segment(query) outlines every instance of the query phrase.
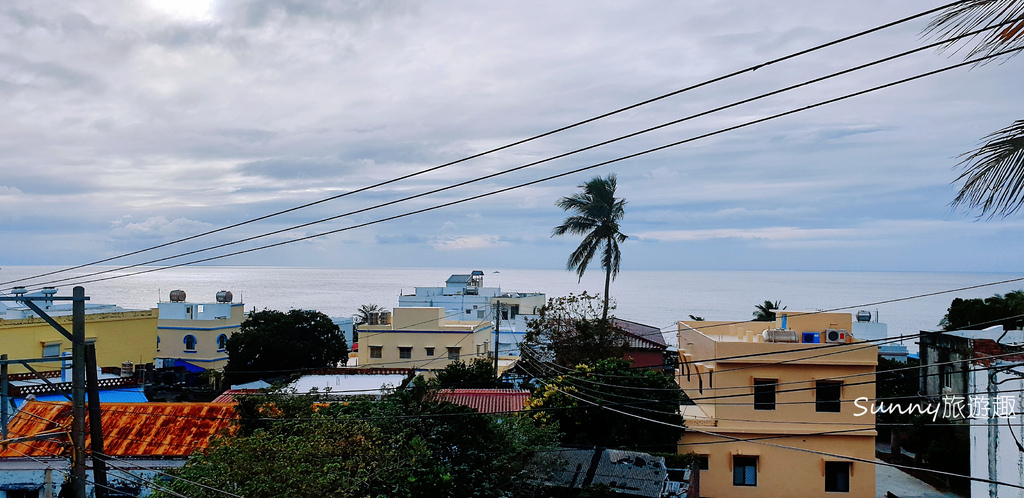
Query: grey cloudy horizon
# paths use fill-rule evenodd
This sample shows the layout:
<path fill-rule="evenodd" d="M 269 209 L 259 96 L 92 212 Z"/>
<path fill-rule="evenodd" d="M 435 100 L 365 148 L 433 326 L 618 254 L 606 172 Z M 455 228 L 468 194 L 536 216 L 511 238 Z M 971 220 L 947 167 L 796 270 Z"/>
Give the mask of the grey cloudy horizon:
<path fill-rule="evenodd" d="M 74 265 L 129 252 L 339 194 L 487 150 L 941 5 L 937 2 L 871 1 L 675 2 L 377 2 L 153 0 L 130 2 L 9 2 L 0 8 L 0 220 L 5 242 L 0 265 Z M 226 259 L 215 264 L 362 267 L 401 266 L 559 268 L 579 239 L 549 236 L 564 216 L 554 202 L 594 175 L 617 174 L 620 196 L 627 198 L 622 268 L 1022 272 L 1024 263 L 1011 249 L 1024 233 L 1024 217 L 977 221 L 974 213 L 950 210 L 958 155 L 976 146 L 980 138 L 1023 117 L 1021 57 L 953 71 L 529 187 L 414 216 Z M 921 46 L 925 18 L 676 96 L 556 135 L 427 174 L 117 263 L 130 264 L 307 223 L 518 166 Z M 314 235 L 484 193 L 642 151 L 958 63 L 959 54 L 926 52 L 472 185 L 192 257 L 197 258 Z"/>

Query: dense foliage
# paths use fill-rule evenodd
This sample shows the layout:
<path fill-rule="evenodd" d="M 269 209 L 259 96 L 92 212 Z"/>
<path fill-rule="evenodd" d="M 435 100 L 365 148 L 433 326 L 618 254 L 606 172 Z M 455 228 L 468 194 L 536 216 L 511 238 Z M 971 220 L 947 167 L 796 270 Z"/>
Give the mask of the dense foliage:
<path fill-rule="evenodd" d="M 270 378 L 284 375 L 298 370 L 331 367 L 346 363 L 348 356 L 348 347 L 341 329 L 322 313 L 308 310 L 292 310 L 285 312 L 265 309 L 259 312 L 252 312 L 241 325 L 240 331 L 229 338 L 226 347 L 229 358 L 225 371 L 232 383 L 240 383 L 262 378 Z"/>
<path fill-rule="evenodd" d="M 380 496 L 460 497 L 465 496 L 510 496 L 532 486 L 530 478 L 536 474 L 532 461 L 535 451 L 546 449 L 555 443 L 552 430 L 537 427 L 526 417 L 482 415 L 469 408 L 435 400 L 424 382 L 417 380 L 415 385 L 378 400 L 366 398 L 342 403 L 326 403 L 314 396 L 267 395 L 243 397 L 238 408 L 241 419 L 234 435 L 223 437 L 204 454 L 192 458 L 175 474 L 188 480 L 251 498 L 273 497 Z M 224 496 L 217 492 L 178 479 L 170 487 L 175 492 L 198 498 Z"/>
<path fill-rule="evenodd" d="M 1001 325 L 1006 328 L 1015 329 L 1024 325 L 1024 290 L 1016 290 L 1003 295 L 997 294 L 986 299 L 977 298 L 969 299 L 955 298 L 948 309 L 940 324 L 946 331 L 976 328 L 986 328 L 995 325 Z"/>
<path fill-rule="evenodd" d="M 496 383 L 496 375 L 494 361 L 484 358 L 475 358 L 468 362 L 457 360 L 450 363 L 443 369 L 435 372 L 435 377 L 429 381 L 432 386 L 444 388 L 493 388 Z"/>
<path fill-rule="evenodd" d="M 524 347 L 557 364 L 570 367 L 582 363 L 609 358 L 621 358 L 627 345 L 626 336 L 619 330 L 612 326 L 611 321 L 601 319 L 599 313 L 601 303 L 599 297 L 584 293 L 577 295 L 571 294 L 565 297 L 549 298 L 547 304 L 538 311 L 538 319 L 530 321 L 524 340 Z"/>
<path fill-rule="evenodd" d="M 539 381 L 528 403 L 527 410 L 540 425 L 557 427 L 562 443 L 633 449 L 646 452 L 661 451 L 674 452 L 683 432 L 683 421 L 678 409 L 684 397 L 673 378 L 654 370 L 630 368 L 630 363 L 620 359 L 607 359 L 588 364 L 580 364 L 570 371 L 560 370 L 563 374 L 553 375 Z"/>

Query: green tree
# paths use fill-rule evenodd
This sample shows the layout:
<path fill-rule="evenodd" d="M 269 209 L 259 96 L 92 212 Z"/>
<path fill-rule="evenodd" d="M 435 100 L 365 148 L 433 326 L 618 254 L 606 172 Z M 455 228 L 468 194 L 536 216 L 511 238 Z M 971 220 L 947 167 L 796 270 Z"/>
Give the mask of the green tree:
<path fill-rule="evenodd" d="M 249 497 L 400 496 L 438 497 L 473 496 L 507 496 L 529 486 L 534 474 L 533 455 L 555 445 L 554 431 L 536 427 L 528 417 L 483 415 L 467 407 L 436 400 L 421 378 L 406 388 L 379 400 L 368 397 L 341 403 L 327 403 L 327 397 L 283 394 L 242 397 L 239 403 L 240 424 L 233 435 L 226 435 L 205 454 L 193 456 L 177 474 L 189 480 Z M 172 492 L 200 498 L 222 496 L 217 492 L 177 480 L 169 486 Z"/>
<path fill-rule="evenodd" d="M 980 216 L 1007 216 L 1017 211 L 1024 202 L 1024 120 L 1018 120 L 1009 126 L 985 136 L 978 148 L 961 155 L 963 172 L 953 183 L 964 182 L 951 205 L 955 207 L 962 205 L 970 209 L 981 208 Z M 1024 48 L 1024 0 L 969 0 L 951 5 L 938 14 L 925 29 L 924 34 L 940 39 L 949 39 L 983 28 L 995 28 L 984 33 L 967 38 L 966 58 L 982 55 L 991 55 L 1005 50 Z M 950 43 L 955 53 L 962 45 L 958 43 Z"/>
<path fill-rule="evenodd" d="M 483 358 L 475 358 L 468 362 L 457 360 L 450 363 L 443 369 L 435 373 L 435 377 L 429 382 L 432 387 L 443 388 L 491 388 L 495 386 L 496 380 L 493 361 Z"/>
<path fill-rule="evenodd" d="M 660 451 L 674 452 L 684 431 L 679 407 L 685 398 L 673 378 L 654 370 L 630 368 L 630 362 L 619 359 L 605 359 L 594 363 L 577 365 L 572 371 L 557 375 L 553 374 L 536 384 L 526 409 L 541 426 L 557 426 L 562 443 L 634 449 L 647 452 Z M 530 368 L 543 368 L 533 364 Z"/>
<path fill-rule="evenodd" d="M 259 312 L 252 312 L 240 326 L 240 331 L 229 338 L 226 347 L 229 357 L 225 371 L 232 383 L 244 382 L 264 377 L 280 377 L 297 370 L 331 367 L 347 363 L 348 347 L 341 329 L 322 313 L 308 310 L 290 310 L 286 312 L 265 309 Z"/>
<path fill-rule="evenodd" d="M 612 325 L 611 321 L 598 317 L 598 297 L 585 292 L 579 295 L 552 298 L 539 310 L 537 319 L 530 321 L 523 342 L 524 346 L 559 365 L 573 367 L 581 363 L 609 358 L 621 358 L 628 344 L 626 336 Z"/>
<path fill-rule="evenodd" d="M 1024 324 L 1024 290 L 1016 290 L 1003 295 L 997 294 L 985 299 L 976 298 L 970 299 L 955 298 L 940 323 L 944 330 L 954 330 L 967 329 L 975 326 L 983 328 L 1001 324 L 1004 328 L 1016 329 Z"/>
<path fill-rule="evenodd" d="M 606 272 L 604 290 L 604 307 L 601 320 L 608 320 L 610 282 L 619 272 L 621 254 L 619 244 L 625 242 L 627 236 L 620 231 L 619 223 L 624 216 L 625 200 L 615 197 L 616 177 L 613 173 L 604 178 L 598 176 L 578 186 L 583 191 L 557 200 L 556 205 L 564 210 L 575 213 L 565 219 L 563 224 L 553 228 L 552 236 L 560 236 L 567 233 L 584 236 L 583 242 L 571 253 L 566 266 L 568 270 L 575 270 L 580 280 L 597 251 L 602 250 L 601 263 Z"/>
<path fill-rule="evenodd" d="M 753 313 L 754 321 L 776 321 L 776 311 L 786 309 L 786 306 L 780 309 L 781 301 L 775 301 L 774 303 L 766 299 L 763 304 L 754 305 L 756 309 Z"/>

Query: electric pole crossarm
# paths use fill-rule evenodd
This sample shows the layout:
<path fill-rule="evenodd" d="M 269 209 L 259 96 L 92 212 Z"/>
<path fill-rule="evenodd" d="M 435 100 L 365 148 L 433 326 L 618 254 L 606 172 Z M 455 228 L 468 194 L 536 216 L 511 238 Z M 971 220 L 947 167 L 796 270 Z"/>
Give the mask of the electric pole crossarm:
<path fill-rule="evenodd" d="M 40 308 L 40 307 L 30 300 L 21 301 L 31 309 L 45 321 L 60 333 L 74 344 L 76 340 L 73 334 L 68 331 Z"/>

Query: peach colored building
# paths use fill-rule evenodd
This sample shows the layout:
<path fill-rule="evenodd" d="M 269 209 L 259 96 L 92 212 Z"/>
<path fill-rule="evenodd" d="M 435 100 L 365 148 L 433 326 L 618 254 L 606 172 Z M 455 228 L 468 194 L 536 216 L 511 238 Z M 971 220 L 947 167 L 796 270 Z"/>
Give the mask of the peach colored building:
<path fill-rule="evenodd" d="M 376 321 L 372 315 L 370 323 L 358 326 L 359 339 L 358 366 L 365 367 L 409 368 L 422 371 L 442 369 L 454 360 L 462 360 L 468 362 L 475 358 L 492 358 L 493 328 L 489 319 L 475 321 L 447 320 L 445 307 L 400 307 L 394 309 L 394 313 L 378 313 Z"/>
<path fill-rule="evenodd" d="M 694 404 L 682 406 L 687 430 L 680 444 L 680 453 L 693 452 L 701 456 L 700 492 L 703 497 L 786 496 L 875 496 L 875 466 L 844 456 L 874 461 L 875 419 L 870 412 L 861 416 L 853 403 L 859 396 L 874 400 L 877 348 L 850 337 L 851 314 L 785 312 L 774 322 L 736 322 L 682 321 L 678 323 L 681 366 L 677 380 Z"/>

